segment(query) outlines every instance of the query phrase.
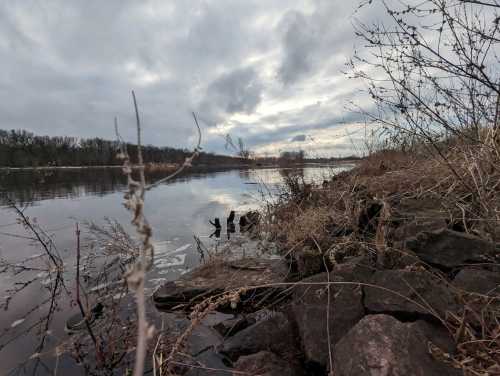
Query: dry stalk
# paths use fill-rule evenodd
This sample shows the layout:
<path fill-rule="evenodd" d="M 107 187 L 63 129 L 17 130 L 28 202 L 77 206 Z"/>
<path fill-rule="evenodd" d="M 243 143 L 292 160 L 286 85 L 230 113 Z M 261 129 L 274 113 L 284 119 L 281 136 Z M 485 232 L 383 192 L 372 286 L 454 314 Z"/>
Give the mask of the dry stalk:
<path fill-rule="evenodd" d="M 127 179 L 127 190 L 124 195 L 124 205 L 133 215 L 132 223 L 135 227 L 141 241 L 138 258 L 125 275 L 130 288 L 136 293 L 138 327 L 136 353 L 134 368 L 134 376 L 143 376 L 144 368 L 147 351 L 147 340 L 153 336 L 154 326 L 148 324 L 146 317 L 145 286 L 146 274 L 153 262 L 154 250 L 152 243 L 152 229 L 144 214 L 145 195 L 146 191 L 170 179 L 192 164 L 193 159 L 199 154 L 201 139 L 201 131 L 194 113 L 193 114 L 198 131 L 198 143 L 192 155 L 186 159 L 181 168 L 172 174 L 148 186 L 146 184 L 142 152 L 140 115 L 135 94 L 132 90 L 133 101 L 136 119 L 138 163 L 139 181 L 134 180 L 132 174 L 133 168 L 129 155 L 118 130 L 118 123 L 115 117 L 115 130 L 120 149 L 119 158 L 123 160 L 122 170 Z"/>
<path fill-rule="evenodd" d="M 236 308 L 236 306 L 240 300 L 240 296 L 246 293 L 250 288 L 242 287 L 237 289 L 223 293 L 224 294 L 210 297 L 196 305 L 190 315 L 191 321 L 188 327 L 177 339 L 165 360 L 160 365 L 161 368 L 165 364 L 168 375 L 172 374 L 173 370 L 171 366 L 175 364 L 174 358 L 181 348 L 185 340 L 189 337 L 196 326 L 211 312 L 212 312 L 222 305 L 230 303 L 233 308 Z"/>
<path fill-rule="evenodd" d="M 80 253 L 81 249 L 80 244 L 80 230 L 77 222 L 75 231 L 77 242 L 77 257 L 76 280 L 75 282 L 76 286 L 76 301 L 83 319 L 84 319 L 87 330 L 94 344 L 96 353 L 96 359 L 98 363 L 101 358 L 100 353 L 100 347 L 96 337 L 94 334 L 89 322 L 89 313 L 85 311 L 82 303 L 80 297 Z"/>

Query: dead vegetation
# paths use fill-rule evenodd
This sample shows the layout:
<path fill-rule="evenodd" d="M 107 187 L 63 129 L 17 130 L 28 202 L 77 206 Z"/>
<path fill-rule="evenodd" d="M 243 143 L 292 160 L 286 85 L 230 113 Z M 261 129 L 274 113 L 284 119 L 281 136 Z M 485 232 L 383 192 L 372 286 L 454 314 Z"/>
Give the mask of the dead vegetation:
<path fill-rule="evenodd" d="M 300 182 L 300 178 L 293 179 L 286 195 L 273 208 L 268 230 L 279 244 L 285 255 L 300 252 L 306 247 L 318 250 L 334 264 L 343 262 L 347 258 L 363 255 L 371 258 L 375 268 L 394 268 L 399 260 L 408 255 L 401 241 L 435 225 L 474 235 L 495 242 L 500 240 L 499 224 L 500 194 L 498 187 L 500 180 L 499 160 L 495 151 L 480 144 L 457 143 L 445 153 L 446 162 L 438 155 L 430 153 L 411 153 L 394 150 L 376 152 L 360 162 L 354 170 L 335 176 L 329 181 L 309 187 Z M 461 314 L 450 314 L 438 318 L 443 321 L 456 340 L 456 351 L 452 354 L 439 353 L 439 349 L 433 348 L 433 353 L 461 369 L 468 375 L 487 375 L 500 371 L 500 326 L 499 296 L 497 291 L 488 296 L 466 292 L 457 293 L 462 306 Z M 453 269 L 438 274 L 443 283 L 449 283 Z M 417 267 L 432 272 L 433 268 L 420 261 L 415 261 L 411 267 Z M 491 260 L 493 269 L 498 271 L 497 260 Z"/>

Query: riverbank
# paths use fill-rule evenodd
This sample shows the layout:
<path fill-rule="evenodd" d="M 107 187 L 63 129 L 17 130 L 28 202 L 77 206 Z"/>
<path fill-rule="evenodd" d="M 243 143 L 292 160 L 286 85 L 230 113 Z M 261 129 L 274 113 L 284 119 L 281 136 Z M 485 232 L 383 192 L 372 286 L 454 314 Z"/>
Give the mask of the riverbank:
<path fill-rule="evenodd" d="M 498 331 L 500 300 L 499 288 L 500 282 L 497 218 L 482 211 L 487 203 L 491 209 L 497 207 L 499 194 L 492 194 L 478 202 L 466 188 L 474 182 L 462 161 L 450 154 L 447 165 L 434 159 L 394 152 L 383 152 L 372 156 L 354 168 L 318 185 L 303 183 L 300 178 L 288 177 L 288 186 L 277 203 L 273 203 L 252 236 L 265 244 L 271 257 L 247 257 L 234 261 L 220 257 L 157 290 L 153 298 L 158 308 L 182 315 L 188 313 L 190 318 L 175 345 L 170 347 L 166 363 L 179 374 L 206 375 L 245 372 L 270 375 L 388 375 L 477 375 L 494 374 L 500 371 L 500 339 Z M 202 331 L 195 338 L 204 340 L 202 350 L 192 351 L 194 331 Z M 206 319 L 217 312 L 226 315 L 214 321 Z M 183 356 L 178 355 L 181 344 L 185 344 Z M 455 174 L 462 176 L 460 184 Z"/>
<path fill-rule="evenodd" d="M 359 162 L 358 158 L 351 160 L 341 160 L 328 163 L 324 162 L 285 163 L 285 164 L 272 163 L 268 164 L 260 163 L 217 164 L 195 164 L 189 168 L 189 171 L 198 171 L 221 170 L 231 169 L 252 168 L 292 168 L 314 166 L 322 167 L 355 164 Z M 0 166 L 0 172 L 13 171 L 46 171 L 69 170 L 81 170 L 104 169 L 122 169 L 122 165 L 97 165 L 95 166 L 50 166 L 28 167 L 16 167 Z M 171 163 L 147 163 L 145 167 L 146 172 L 174 172 L 181 167 L 179 164 Z M 132 168 L 138 168 L 136 165 Z"/>

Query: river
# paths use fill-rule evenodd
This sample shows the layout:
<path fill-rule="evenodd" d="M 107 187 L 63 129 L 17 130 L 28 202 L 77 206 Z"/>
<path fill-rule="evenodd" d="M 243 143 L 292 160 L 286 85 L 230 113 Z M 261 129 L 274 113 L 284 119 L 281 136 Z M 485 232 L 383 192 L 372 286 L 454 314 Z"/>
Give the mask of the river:
<path fill-rule="evenodd" d="M 0 193 L 3 204 L 0 208 L 0 258 L 12 264 L 41 253 L 39 244 L 29 239 L 33 234 L 16 221 L 16 212 L 5 203 L 7 198 L 16 204 L 30 220 L 47 232 L 65 263 L 74 267 L 76 243 L 75 227 L 78 222 L 82 230 L 82 242 L 90 241 L 86 225 L 89 221 L 105 227 L 108 218 L 121 224 L 130 234 L 134 233 L 130 223 L 130 214 L 123 206 L 123 192 L 125 188 L 125 179 L 119 169 L 97 169 L 0 171 Z M 198 265 L 201 259 L 194 240 L 194 235 L 209 247 L 226 238 L 225 228 L 220 238 L 210 237 L 214 228 L 208 221 L 218 217 L 225 226 L 225 219 L 232 209 L 236 212 L 237 217 L 249 210 L 256 209 L 266 200 L 272 200 L 289 169 L 277 168 L 262 168 L 204 172 L 188 172 L 148 192 L 145 205 L 145 214 L 154 231 L 153 236 L 159 255 L 148 277 L 149 291 L 166 280 L 173 279 Z M 40 340 L 34 330 L 26 331 L 45 312 L 43 307 L 25 317 L 25 313 L 40 304 L 48 294 L 47 288 L 41 283 L 32 283 L 10 300 L 8 309 L 0 312 L 0 374 L 25 374 L 31 371 L 15 368 L 32 356 Z M 304 177 L 304 181 L 321 181 L 343 170 L 350 169 L 352 165 L 344 164 L 333 166 L 310 165 L 293 170 Z M 64 303 L 59 305 L 50 324 L 50 334 L 46 348 L 54 344 L 64 336 L 64 323 L 70 312 L 74 312 L 74 307 Z M 21 277 L 4 271 L 0 276 L 0 298 L 5 299 L 15 283 L 21 281 Z M 50 368 L 38 367 L 37 374 L 53 374 Z M 23 276 L 36 275 L 34 271 Z"/>

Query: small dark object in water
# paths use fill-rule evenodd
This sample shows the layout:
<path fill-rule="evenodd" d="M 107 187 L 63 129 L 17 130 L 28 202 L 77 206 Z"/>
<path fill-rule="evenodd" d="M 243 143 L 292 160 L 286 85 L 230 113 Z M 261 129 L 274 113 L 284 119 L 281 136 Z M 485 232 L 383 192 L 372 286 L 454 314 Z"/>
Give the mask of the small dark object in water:
<path fill-rule="evenodd" d="M 220 238 L 220 237 L 222 226 L 221 226 L 219 218 L 215 217 L 217 218 L 214 218 L 214 222 L 213 222 L 209 220 L 209 223 L 213 225 L 215 228 L 214 232 L 208 237 L 212 238 L 214 235 L 217 239 Z"/>
<path fill-rule="evenodd" d="M 216 227 L 215 231 L 209 236 L 211 238 L 215 236 L 218 240 L 220 238 L 221 232 L 221 227 Z"/>
<path fill-rule="evenodd" d="M 213 222 L 209 220 L 209 223 L 213 225 L 216 229 L 220 229 L 221 227 L 220 221 L 219 218 L 216 217 Z"/>
<path fill-rule="evenodd" d="M 227 228 L 227 236 L 228 240 L 230 239 L 230 235 L 231 233 L 235 233 L 236 232 L 236 228 L 234 223 L 232 222 L 230 223 L 228 223 Z"/>
<path fill-rule="evenodd" d="M 230 224 L 233 224 L 235 216 L 235 212 L 233 211 L 231 211 L 227 219 L 227 223 L 229 227 Z"/>

